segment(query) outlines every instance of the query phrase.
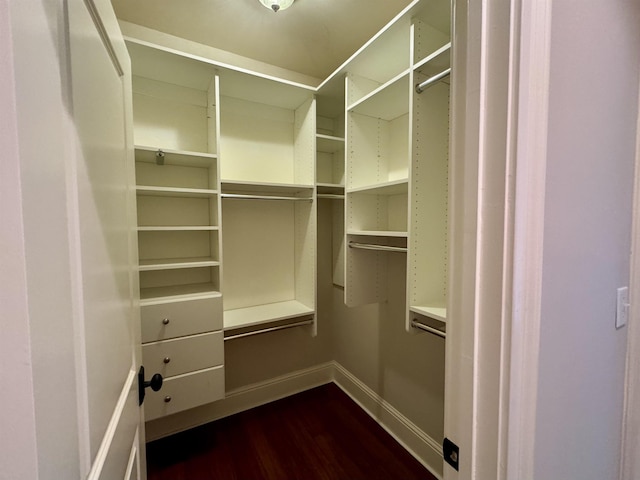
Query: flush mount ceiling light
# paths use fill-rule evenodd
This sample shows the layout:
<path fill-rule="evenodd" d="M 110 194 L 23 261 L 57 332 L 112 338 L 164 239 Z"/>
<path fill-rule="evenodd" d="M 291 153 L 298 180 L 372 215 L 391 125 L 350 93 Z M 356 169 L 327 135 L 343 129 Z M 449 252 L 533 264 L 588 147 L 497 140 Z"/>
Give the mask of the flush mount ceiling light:
<path fill-rule="evenodd" d="M 294 0 L 259 0 L 262 5 L 276 12 L 287 9 L 289 7 L 293 4 Z"/>

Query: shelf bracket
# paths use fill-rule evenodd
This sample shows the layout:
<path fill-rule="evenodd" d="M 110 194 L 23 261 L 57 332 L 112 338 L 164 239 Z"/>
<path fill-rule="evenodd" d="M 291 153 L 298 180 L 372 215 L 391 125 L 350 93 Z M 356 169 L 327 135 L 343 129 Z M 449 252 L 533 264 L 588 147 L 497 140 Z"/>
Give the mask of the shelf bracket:
<path fill-rule="evenodd" d="M 165 153 L 160 149 L 156 152 L 155 157 L 156 155 L 156 164 L 161 166 L 164 165 L 165 159 Z"/>

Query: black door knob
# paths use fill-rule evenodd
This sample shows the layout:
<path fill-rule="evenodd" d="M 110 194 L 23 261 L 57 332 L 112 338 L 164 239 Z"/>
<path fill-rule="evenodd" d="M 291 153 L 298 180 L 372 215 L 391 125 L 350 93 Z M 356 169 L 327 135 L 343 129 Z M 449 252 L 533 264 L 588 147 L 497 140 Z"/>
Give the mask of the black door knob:
<path fill-rule="evenodd" d="M 139 402 L 139 405 L 142 405 L 145 397 L 145 389 L 149 387 L 154 391 L 158 391 L 161 389 L 163 382 L 163 378 L 161 374 L 157 373 L 153 375 L 150 381 L 144 381 L 145 373 L 144 366 L 141 366 L 138 375 Z"/>
<path fill-rule="evenodd" d="M 161 374 L 157 373 L 152 376 L 152 377 L 150 381 L 145 381 L 144 383 L 144 387 L 146 388 L 150 387 L 154 391 L 158 391 L 161 389 L 163 382 L 163 378 Z"/>

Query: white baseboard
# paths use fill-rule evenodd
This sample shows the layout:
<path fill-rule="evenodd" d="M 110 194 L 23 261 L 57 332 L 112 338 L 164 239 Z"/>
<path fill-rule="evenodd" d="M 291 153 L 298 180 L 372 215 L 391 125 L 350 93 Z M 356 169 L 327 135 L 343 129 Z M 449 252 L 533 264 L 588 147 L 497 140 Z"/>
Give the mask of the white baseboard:
<path fill-rule="evenodd" d="M 428 435 L 386 401 L 338 363 L 334 363 L 334 382 L 389 433 L 397 441 L 435 476 L 442 480 L 443 464 L 442 448 L 441 444 Z"/>
<path fill-rule="evenodd" d="M 146 441 L 152 441 L 222 418 L 331 382 L 335 383 L 438 479 L 442 479 L 442 449 L 439 443 L 424 432 L 381 397 L 338 363 L 333 361 L 324 364 L 295 372 L 228 392 L 225 398 L 216 402 L 146 423 Z"/>

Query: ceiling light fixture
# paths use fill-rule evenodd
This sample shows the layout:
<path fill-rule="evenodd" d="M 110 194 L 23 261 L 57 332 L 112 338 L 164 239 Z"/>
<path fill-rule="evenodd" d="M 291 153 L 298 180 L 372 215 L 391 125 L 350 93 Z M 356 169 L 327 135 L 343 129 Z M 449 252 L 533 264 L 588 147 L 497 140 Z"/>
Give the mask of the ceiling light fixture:
<path fill-rule="evenodd" d="M 259 0 L 262 5 L 276 12 L 287 9 L 293 4 L 294 0 Z"/>

